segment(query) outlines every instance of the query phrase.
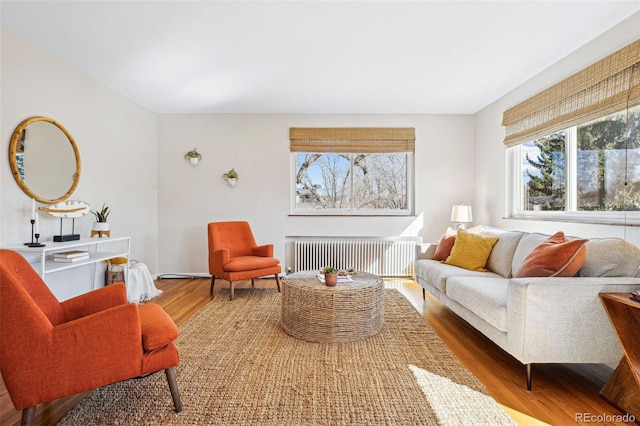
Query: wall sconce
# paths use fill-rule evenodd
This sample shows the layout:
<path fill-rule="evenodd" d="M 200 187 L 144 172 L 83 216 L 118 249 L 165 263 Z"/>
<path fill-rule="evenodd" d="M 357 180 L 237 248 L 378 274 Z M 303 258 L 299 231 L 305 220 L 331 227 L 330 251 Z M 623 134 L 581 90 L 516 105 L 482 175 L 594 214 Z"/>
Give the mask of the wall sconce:
<path fill-rule="evenodd" d="M 238 177 L 238 176 L 237 172 L 232 168 L 227 172 L 223 174 L 221 178 L 226 181 L 229 185 L 230 186 L 234 187 L 237 181 Z"/>
<path fill-rule="evenodd" d="M 184 155 L 185 161 L 188 161 L 191 165 L 196 166 L 197 166 L 202 157 L 202 155 L 201 154 L 197 152 L 196 148 L 193 148 L 193 149 L 189 151 Z"/>
<path fill-rule="evenodd" d="M 466 223 L 469 223 L 473 221 L 472 212 L 471 206 L 464 205 L 454 205 L 452 208 L 451 216 L 450 220 L 455 223 L 455 229 L 466 229 Z"/>

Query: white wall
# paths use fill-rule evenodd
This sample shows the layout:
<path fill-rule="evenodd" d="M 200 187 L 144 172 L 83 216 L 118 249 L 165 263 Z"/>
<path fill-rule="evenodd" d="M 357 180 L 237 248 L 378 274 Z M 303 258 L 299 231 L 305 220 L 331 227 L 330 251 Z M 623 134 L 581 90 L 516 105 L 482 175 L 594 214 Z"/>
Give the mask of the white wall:
<path fill-rule="evenodd" d="M 285 260 L 285 238 L 289 236 L 422 236 L 425 241 L 435 241 L 449 224 L 451 205 L 472 202 L 474 172 L 473 117 L 469 115 L 416 115 L 248 114 L 159 114 L 159 273 L 208 273 L 206 224 L 213 221 L 248 220 L 259 244 L 273 243 L 276 257 Z M 327 217 L 289 216 L 290 196 L 290 157 L 288 136 L 290 127 L 366 127 L 370 126 L 416 127 L 415 181 L 416 217 Z M 204 156 L 199 166 L 193 167 L 184 161 L 183 155 L 194 146 Z M 232 167 L 240 174 L 237 185 L 231 188 L 219 177 Z"/>
<path fill-rule="evenodd" d="M 474 218 L 479 222 L 502 228 L 551 233 L 562 230 L 567 234 L 588 237 L 598 237 L 611 236 L 624 238 L 640 246 L 640 227 L 599 225 L 525 220 L 504 219 L 505 205 L 506 150 L 502 142 L 506 132 L 501 125 L 503 112 L 507 109 L 610 54 L 640 38 L 640 13 L 636 13 L 610 30 L 482 110 L 475 115 L 475 130 L 476 152 L 475 165 L 476 171 L 474 211 Z"/>
<path fill-rule="evenodd" d="M 0 110 L 0 247 L 19 245 L 31 238 L 29 218 L 31 200 L 19 187 L 11 173 L 7 156 L 10 139 L 15 127 L 26 118 L 37 115 L 44 115 L 59 121 L 73 136 L 79 148 L 82 165 L 80 184 L 71 198 L 88 202 L 94 210 L 105 202 L 113 209 L 109 219 L 113 234 L 132 236 L 132 258 L 148 264 L 152 271 L 156 269 L 157 229 L 157 119 L 156 115 L 62 63 L 9 31 L 2 30 L 1 37 Z M 79 279 L 71 285 L 61 277 L 51 277 L 50 285 L 57 297 L 63 299 L 90 290 L 87 279 Z M 42 213 L 40 222 L 42 238 L 48 241 L 59 232 L 59 220 Z M 88 238 L 93 219 L 93 214 L 76 220 L 76 232 Z"/>

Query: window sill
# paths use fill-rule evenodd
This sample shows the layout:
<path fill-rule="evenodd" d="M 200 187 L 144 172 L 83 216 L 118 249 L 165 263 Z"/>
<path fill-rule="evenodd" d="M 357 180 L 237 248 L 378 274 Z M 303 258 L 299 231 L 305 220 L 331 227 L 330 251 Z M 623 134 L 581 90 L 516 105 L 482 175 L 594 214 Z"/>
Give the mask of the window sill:
<path fill-rule="evenodd" d="M 402 212 L 403 213 L 358 213 L 354 212 L 344 213 L 333 213 L 303 212 L 292 212 L 287 216 L 292 217 L 302 217 L 306 216 L 319 217 L 381 217 L 405 217 L 416 218 L 415 214 Z"/>
<path fill-rule="evenodd" d="M 503 217 L 503 219 L 510 220 L 522 220 L 545 221 L 602 225 L 623 226 L 640 226 L 640 213 L 636 212 L 631 212 L 626 215 L 614 214 L 608 214 L 604 213 L 600 216 L 576 214 L 538 213 L 527 214 L 523 213 L 515 214 L 511 216 Z"/>

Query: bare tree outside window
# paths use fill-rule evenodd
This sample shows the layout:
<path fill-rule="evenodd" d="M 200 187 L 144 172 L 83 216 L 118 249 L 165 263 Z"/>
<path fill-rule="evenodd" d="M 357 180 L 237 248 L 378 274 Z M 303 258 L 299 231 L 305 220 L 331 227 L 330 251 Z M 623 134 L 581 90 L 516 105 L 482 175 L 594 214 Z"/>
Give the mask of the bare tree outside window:
<path fill-rule="evenodd" d="M 356 209 L 379 209 L 398 210 L 407 209 L 407 171 L 405 154 L 370 154 L 366 155 L 359 155 L 354 162 L 354 182 L 353 201 Z"/>
<path fill-rule="evenodd" d="M 328 210 L 340 212 L 369 211 L 383 212 L 388 211 L 400 211 L 408 209 L 408 163 L 409 155 L 405 153 L 296 153 L 296 210 Z"/>

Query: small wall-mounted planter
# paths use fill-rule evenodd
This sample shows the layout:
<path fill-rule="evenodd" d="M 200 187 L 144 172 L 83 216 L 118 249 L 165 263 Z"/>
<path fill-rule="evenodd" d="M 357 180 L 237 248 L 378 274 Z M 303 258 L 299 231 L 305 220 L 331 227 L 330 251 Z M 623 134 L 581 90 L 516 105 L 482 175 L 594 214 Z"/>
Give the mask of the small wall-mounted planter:
<path fill-rule="evenodd" d="M 238 177 L 238 174 L 233 168 L 227 172 L 223 174 L 221 178 L 226 181 L 228 185 L 232 187 L 236 185 Z"/>
<path fill-rule="evenodd" d="M 186 153 L 184 156 L 185 161 L 187 161 L 193 166 L 197 166 L 202 158 L 201 154 L 197 152 L 196 148 L 194 148 Z"/>

